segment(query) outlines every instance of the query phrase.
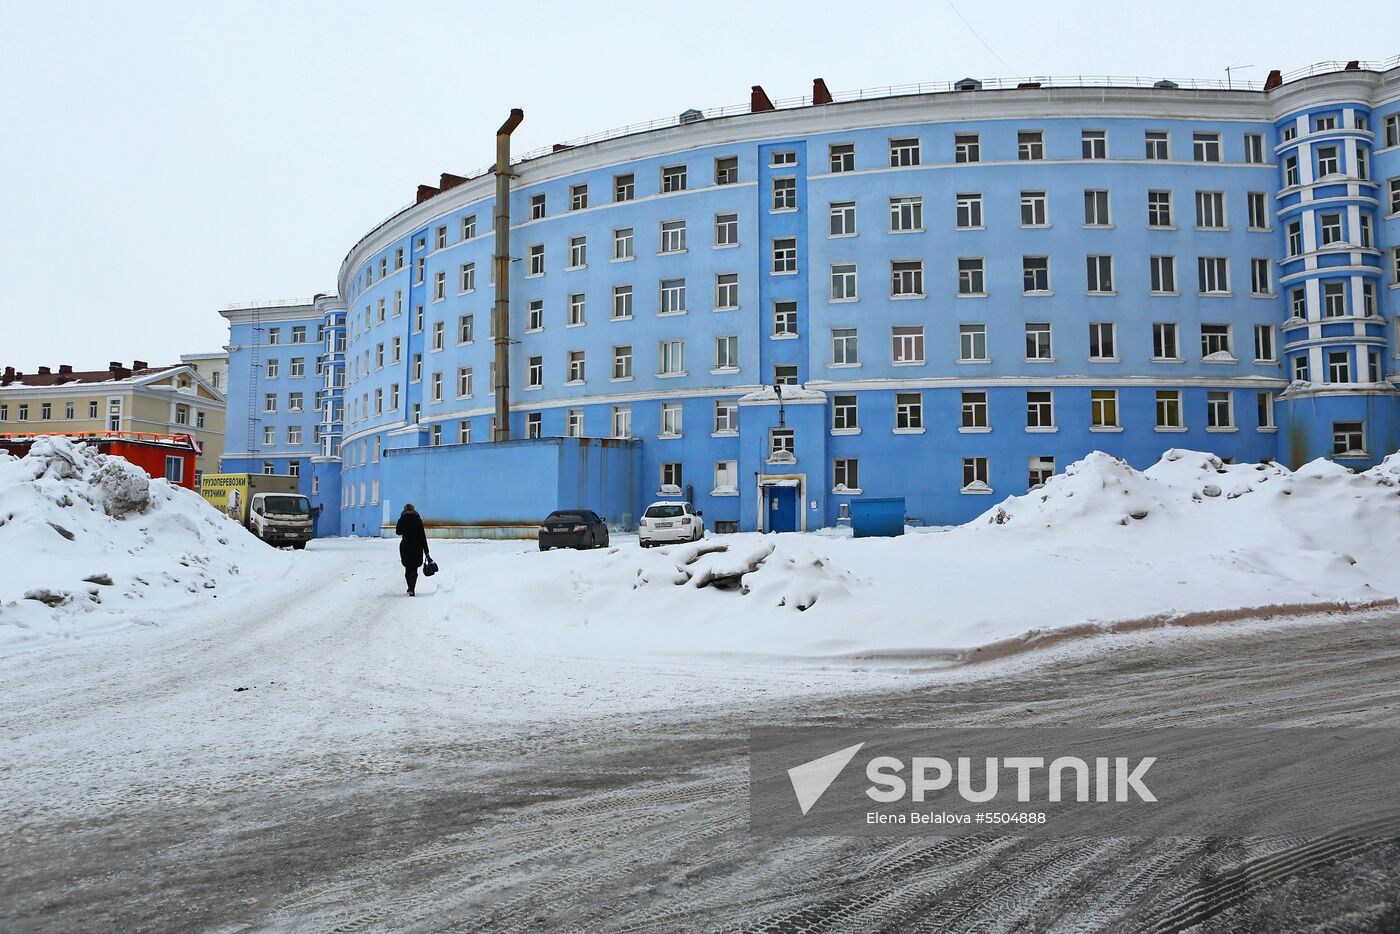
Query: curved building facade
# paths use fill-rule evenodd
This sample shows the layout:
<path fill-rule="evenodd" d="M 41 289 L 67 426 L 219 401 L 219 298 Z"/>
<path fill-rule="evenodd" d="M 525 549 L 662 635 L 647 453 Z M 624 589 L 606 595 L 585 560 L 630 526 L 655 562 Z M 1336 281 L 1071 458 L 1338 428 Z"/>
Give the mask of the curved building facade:
<path fill-rule="evenodd" d="M 1322 456 L 1364 468 L 1400 445 L 1394 316 L 1400 249 L 1400 70 L 1347 69 L 1253 91 L 1159 87 L 973 89 L 781 109 L 689 122 L 553 152 L 512 166 L 510 348 L 510 437 L 561 446 L 550 438 L 633 439 L 597 449 L 614 475 L 601 504 L 624 525 L 655 497 L 686 495 L 718 529 L 807 529 L 834 524 L 854 497 L 904 496 L 909 515 L 930 525 L 964 521 L 1097 448 L 1144 467 L 1172 446 L 1209 450 L 1228 458 L 1301 463 Z M 493 177 L 445 180 L 369 234 L 348 253 L 337 281 L 345 315 L 343 426 L 324 428 L 322 457 L 340 456 L 340 530 L 375 535 L 406 498 L 431 496 L 425 515 L 452 515 L 454 497 L 484 497 L 458 525 L 539 521 L 519 493 L 541 482 L 571 506 L 566 481 L 462 452 L 491 439 L 494 399 L 492 323 Z"/>

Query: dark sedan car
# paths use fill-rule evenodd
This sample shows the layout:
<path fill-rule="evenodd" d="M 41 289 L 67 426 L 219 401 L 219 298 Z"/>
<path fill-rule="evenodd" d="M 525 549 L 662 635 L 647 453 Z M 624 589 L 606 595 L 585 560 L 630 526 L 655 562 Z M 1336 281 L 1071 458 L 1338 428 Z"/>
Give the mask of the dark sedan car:
<path fill-rule="evenodd" d="M 605 520 L 589 510 L 558 510 L 550 514 L 539 528 L 539 547 L 542 552 L 554 548 L 565 548 L 580 549 L 604 547 L 609 544 L 609 535 Z"/>

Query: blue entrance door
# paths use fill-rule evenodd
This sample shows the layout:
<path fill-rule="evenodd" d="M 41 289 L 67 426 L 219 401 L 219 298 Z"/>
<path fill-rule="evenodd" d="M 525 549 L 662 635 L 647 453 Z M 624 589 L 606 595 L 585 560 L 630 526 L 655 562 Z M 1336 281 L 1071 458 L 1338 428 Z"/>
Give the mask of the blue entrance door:
<path fill-rule="evenodd" d="M 767 488 L 767 518 L 765 529 L 771 532 L 794 532 L 798 530 L 798 515 L 797 488 L 793 486 L 773 486 Z"/>

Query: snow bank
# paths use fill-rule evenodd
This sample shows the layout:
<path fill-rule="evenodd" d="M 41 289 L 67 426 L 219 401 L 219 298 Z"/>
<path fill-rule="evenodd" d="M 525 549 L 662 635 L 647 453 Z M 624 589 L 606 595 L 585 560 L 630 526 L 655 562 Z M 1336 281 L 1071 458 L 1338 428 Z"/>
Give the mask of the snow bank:
<path fill-rule="evenodd" d="M 277 571 L 284 565 L 278 554 L 209 506 L 194 492 L 148 476 L 123 458 L 100 454 L 88 446 L 60 438 L 40 438 L 24 458 L 0 454 L 0 645 L 37 639 L 70 637 L 130 624 L 157 624 L 192 602 L 216 598 L 241 580 Z"/>
<path fill-rule="evenodd" d="M 648 551 L 621 542 L 607 553 L 490 554 L 450 575 L 444 584 L 496 625 L 473 629 L 473 638 L 532 644 L 547 651 L 590 655 L 647 652 L 829 660 L 834 663 L 944 663 L 977 648 L 1011 640 L 1029 644 L 1055 631 L 1103 631 L 1121 623 L 1271 607 L 1370 603 L 1400 596 L 1400 456 L 1361 474 L 1322 460 L 1293 472 L 1277 464 L 1226 465 L 1209 453 L 1173 449 L 1145 472 L 1103 453 L 1090 454 L 1034 492 L 1009 498 L 967 525 L 889 539 L 856 539 L 833 535 L 730 535 Z"/>

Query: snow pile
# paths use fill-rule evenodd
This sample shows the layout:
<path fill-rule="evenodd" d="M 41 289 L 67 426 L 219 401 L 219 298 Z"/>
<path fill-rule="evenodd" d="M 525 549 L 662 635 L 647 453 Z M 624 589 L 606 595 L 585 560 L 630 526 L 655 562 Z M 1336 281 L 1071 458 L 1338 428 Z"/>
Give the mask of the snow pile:
<path fill-rule="evenodd" d="M 50 637 L 67 637 L 134 623 L 157 624 L 183 605 L 217 596 L 243 577 L 274 572 L 282 565 L 276 553 L 208 505 L 194 492 L 147 476 L 144 471 L 122 458 L 105 455 L 64 438 L 40 438 L 23 459 L 0 453 L 0 552 L 5 566 L 0 574 L 0 644 Z"/>

